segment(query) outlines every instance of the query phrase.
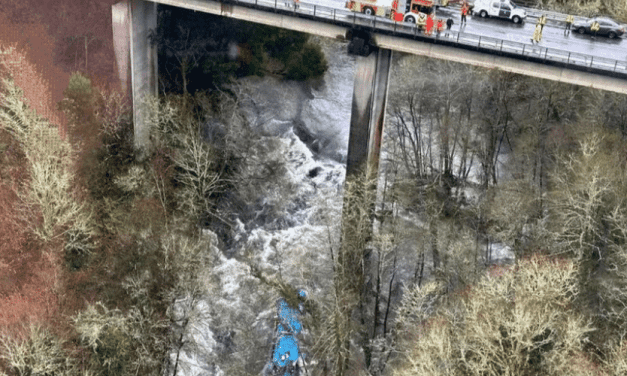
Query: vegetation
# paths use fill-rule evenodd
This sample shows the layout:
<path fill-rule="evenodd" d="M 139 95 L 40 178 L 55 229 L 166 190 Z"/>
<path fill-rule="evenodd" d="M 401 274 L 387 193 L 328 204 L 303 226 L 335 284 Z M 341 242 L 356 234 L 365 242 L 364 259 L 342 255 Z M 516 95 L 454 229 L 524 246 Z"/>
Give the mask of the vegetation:
<path fill-rule="evenodd" d="M 622 121 L 615 108 L 626 97 L 494 72 L 489 72 L 409 57 L 399 60 L 399 80 L 405 66 L 422 66 L 424 73 L 409 82 L 402 80 L 391 94 L 389 156 L 384 165 L 385 182 L 393 187 L 387 198 L 424 219 L 424 240 L 416 244 L 416 278 L 409 284 L 397 312 L 397 328 L 397 341 L 390 344 L 393 353 L 392 374 L 611 374 L 619 362 L 615 348 L 623 339 L 622 296 L 619 292 L 623 282 L 617 272 L 621 269 L 622 213 L 623 172 Z M 516 256 L 514 269 L 497 269 L 484 276 L 484 265 L 490 264 L 492 243 L 507 244 Z M 561 303 L 554 298 L 529 298 L 534 294 L 550 293 L 542 287 L 551 278 L 560 278 L 560 270 L 568 270 L 562 282 L 551 282 L 552 289 L 562 285 L 567 290 L 551 292 L 566 300 Z M 469 179 L 470 168 L 479 159 L 478 180 Z M 436 284 L 421 285 L 423 274 L 429 272 Z M 433 263 L 425 267 L 425 253 Z M 549 316 L 532 318 L 531 312 Z M 561 317 L 553 326 L 551 319 Z M 568 327 L 558 326 L 570 322 Z"/>
<path fill-rule="evenodd" d="M 164 92 L 189 93 L 207 89 L 213 90 L 222 88 L 235 78 L 251 75 L 261 76 L 272 74 L 288 79 L 301 81 L 320 78 L 328 68 L 326 59 L 319 45 L 309 41 L 309 35 L 279 28 L 249 23 L 233 19 L 192 12 L 181 8 L 162 6 L 159 12 L 159 28 L 151 35 L 151 39 L 158 48 L 160 79 L 160 87 Z"/>
<path fill-rule="evenodd" d="M 0 101 L 0 375 L 113 375 L 159 375 L 193 371 L 186 354 L 193 352 L 207 365 L 237 375 L 258 374 L 268 360 L 269 341 L 258 333 L 259 313 L 271 309 L 278 295 L 296 302 L 295 281 L 306 281 L 318 289 L 308 301 L 304 327 L 310 331 L 304 342 L 312 349 L 310 371 L 321 374 L 420 375 L 613 375 L 625 373 L 626 229 L 624 138 L 627 134 L 626 97 L 456 64 L 404 57 L 397 62 L 390 100 L 382 178 L 377 183 L 369 176 L 352 176 L 345 185 L 345 208 L 336 194 L 314 220 L 326 223 L 325 234 L 310 244 L 304 261 L 297 265 L 280 265 L 285 246 L 273 238 L 279 272 L 259 269 L 260 245 L 250 244 L 233 257 L 247 266 L 241 277 L 243 309 L 234 309 L 223 294 L 225 257 L 219 251 L 233 244 L 238 221 L 271 223 L 300 193 L 288 176 L 282 141 L 258 136 L 239 107 L 251 88 L 232 78 L 270 74 L 300 81 L 322 76 L 327 66 L 322 52 L 306 36 L 272 28 L 222 22 L 206 22 L 187 12 L 190 28 L 175 24 L 174 10 L 163 7 L 161 25 L 168 25 L 153 36 L 160 49 L 162 97 L 149 99 L 154 146 L 147 158 L 139 161 L 132 146 L 132 122 L 125 96 L 100 85 L 88 74 L 107 44 L 85 24 L 66 39 L 65 54 L 78 72 L 72 75 L 59 106 L 69 120 L 67 137 L 37 112 L 19 84 L 17 65 L 28 66 L 30 61 L 14 49 L 2 50 Z M 493 244 L 510 247 L 516 257 L 511 266 L 494 266 Z M 210 330 L 219 334 L 213 349 L 199 347 L 195 336 Z M 620 19 L 625 10 L 607 1 L 595 4 Z M 30 87 L 41 85 L 33 67 Z M 343 215 L 344 231 L 334 231 Z M 583 13 L 592 2 L 576 4 Z M 232 39 L 227 32 L 235 28 L 239 32 Z M 567 4 L 544 2 L 545 7 Z"/>
<path fill-rule="evenodd" d="M 576 279 L 576 267 L 570 261 L 554 260 L 536 256 L 520 261 L 515 268 L 493 268 L 478 283 L 448 298 L 437 283 L 430 283 L 421 288 L 410 290 L 399 307 L 398 330 L 404 348 L 408 348 L 407 361 L 393 371 L 395 375 L 480 375 L 484 374 L 533 375 L 586 374 L 578 357 L 583 357 L 582 347 L 584 336 L 593 329 L 586 324 L 584 317 L 572 311 L 572 298 L 577 294 Z"/>
<path fill-rule="evenodd" d="M 606 15 L 612 17 L 620 22 L 627 22 L 627 10 L 625 10 L 624 4 L 619 0 L 533 0 L 529 2 L 529 6 L 535 7 L 543 9 L 547 9 L 574 14 L 586 17 L 591 17 L 597 15 Z"/>
<path fill-rule="evenodd" d="M 231 218 L 235 210 L 247 210 L 275 192 L 275 205 L 283 205 L 281 190 L 289 194 L 291 187 L 277 189 L 285 172 L 281 153 L 274 160 L 266 157 L 265 144 L 255 138 L 245 118 L 239 113 L 235 94 L 246 96 L 246 86 L 231 85 L 231 94 L 212 95 L 198 92 L 195 96 L 172 96 L 152 101 L 155 148 L 149 158 L 139 162 L 132 147 L 132 129 L 128 105 L 120 94 L 94 86 L 90 79 L 78 73 L 72 76 L 63 101 L 59 105 L 70 121 L 69 140 L 61 138 L 57 129 L 29 109 L 13 78 L 13 65 L 4 63 L 1 112 L 4 162 L 2 169 L 3 235 L 8 253 L 2 255 L 2 307 L 2 332 L 2 367 L 10 376 L 46 372 L 65 374 L 154 374 L 190 368 L 182 353 L 203 351 L 195 345 L 193 332 L 210 319 L 214 330 L 227 333 L 232 345 L 225 346 L 220 366 L 230 372 L 253 373 L 267 359 L 258 350 L 266 341 L 247 332 L 261 309 L 256 300 L 269 294 L 269 289 L 250 283 L 251 311 L 234 311 L 233 307 L 215 305 L 211 317 L 199 307 L 211 290 L 220 291 L 219 278 L 210 271 L 220 258 L 218 237 L 202 230 L 210 226 L 228 242 L 231 237 Z M 216 361 L 217 354 L 206 353 L 205 359 Z M 33 323 L 33 328 L 20 326 L 20 322 Z M 236 349 L 247 356 L 229 355 Z M 233 319 L 221 322 L 222 314 Z M 16 53 L 9 50 L 3 56 Z"/>

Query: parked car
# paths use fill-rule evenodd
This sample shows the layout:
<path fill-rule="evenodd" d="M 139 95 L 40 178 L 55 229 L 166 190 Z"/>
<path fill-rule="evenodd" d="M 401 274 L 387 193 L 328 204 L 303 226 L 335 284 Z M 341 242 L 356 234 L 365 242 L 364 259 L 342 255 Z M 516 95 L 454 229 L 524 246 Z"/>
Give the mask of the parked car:
<path fill-rule="evenodd" d="M 474 8 L 474 14 L 478 14 L 481 18 L 492 17 L 506 18 L 517 24 L 523 23 L 527 16 L 526 11 L 518 7 L 513 3 L 507 0 L 476 0 Z"/>
<path fill-rule="evenodd" d="M 625 32 L 625 27 L 619 24 L 613 20 L 609 18 L 601 17 L 595 17 L 597 18 L 592 18 L 582 21 L 575 22 L 573 25 L 573 29 L 577 31 L 578 33 L 583 34 L 587 33 L 592 34 L 591 27 L 592 23 L 596 20 L 599 24 L 600 28 L 597 34 L 600 35 L 606 35 L 611 39 L 622 36 Z"/>

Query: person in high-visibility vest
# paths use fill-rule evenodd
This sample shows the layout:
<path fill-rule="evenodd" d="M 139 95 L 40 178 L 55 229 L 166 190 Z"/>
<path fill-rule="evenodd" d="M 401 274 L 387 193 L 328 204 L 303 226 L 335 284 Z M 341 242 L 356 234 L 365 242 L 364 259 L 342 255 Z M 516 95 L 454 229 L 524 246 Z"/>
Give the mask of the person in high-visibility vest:
<path fill-rule="evenodd" d="M 437 36 L 439 37 L 440 34 L 444 28 L 444 23 L 442 19 L 438 19 L 437 21 L 436 28 Z"/>
<path fill-rule="evenodd" d="M 593 31 L 593 37 L 591 38 L 595 39 L 600 28 L 600 25 L 596 20 L 592 23 L 591 28 L 592 33 Z"/>
<path fill-rule="evenodd" d="M 564 33 L 567 34 L 569 34 L 571 30 L 571 27 L 574 22 L 574 17 L 571 15 L 567 15 L 566 20 L 566 25 Z"/>
<path fill-rule="evenodd" d="M 423 31 L 425 28 L 427 24 L 427 18 L 426 14 L 422 13 L 418 13 L 417 24 L 418 27 L 420 31 Z"/>
<path fill-rule="evenodd" d="M 427 16 L 426 25 L 426 35 L 431 35 L 433 30 L 434 24 L 433 15 L 431 14 Z"/>
<path fill-rule="evenodd" d="M 542 14 L 538 21 L 538 22 L 541 26 L 542 31 L 543 29 L 543 28 L 547 21 L 547 18 L 545 14 Z"/>
<path fill-rule="evenodd" d="M 464 0 L 464 2 L 461 9 L 461 25 L 464 25 L 466 22 L 466 18 L 468 11 L 468 6 L 466 2 Z"/>
<path fill-rule="evenodd" d="M 535 43 L 537 43 L 536 44 L 540 42 L 542 37 L 542 28 L 540 23 L 537 23 L 532 37 L 531 40 L 532 40 L 532 44 Z"/>

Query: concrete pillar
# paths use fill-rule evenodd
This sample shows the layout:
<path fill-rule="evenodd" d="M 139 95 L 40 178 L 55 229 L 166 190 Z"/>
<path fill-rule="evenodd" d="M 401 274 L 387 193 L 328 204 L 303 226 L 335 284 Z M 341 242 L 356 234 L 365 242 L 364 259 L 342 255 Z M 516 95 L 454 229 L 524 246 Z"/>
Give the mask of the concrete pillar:
<path fill-rule="evenodd" d="M 112 15 L 113 41 L 116 66 L 121 86 L 121 90 L 130 98 L 132 94 L 131 89 L 131 72 L 130 67 L 131 63 L 130 44 L 130 10 L 128 1 L 123 1 L 112 5 Z"/>
<path fill-rule="evenodd" d="M 354 257 L 354 252 L 361 252 L 371 235 L 376 193 L 376 180 L 378 172 L 380 147 L 384 122 L 391 61 L 391 50 L 381 49 L 372 53 L 367 57 L 357 56 L 352 107 L 342 216 L 341 249 L 339 257 L 340 263 L 347 258 Z M 353 273 L 358 280 L 360 272 L 356 269 Z M 348 270 L 349 265 L 342 265 L 343 269 Z M 349 262 L 353 267 L 358 266 L 353 262 Z"/>
<path fill-rule="evenodd" d="M 378 170 L 380 147 L 386 108 L 386 104 L 391 60 L 391 50 L 381 49 L 372 53 L 367 57 L 357 56 L 350 127 L 346 176 L 352 176 L 366 168 L 370 174 L 377 174 Z"/>
<path fill-rule="evenodd" d="M 136 149 L 145 150 L 150 147 L 149 140 L 150 131 L 146 125 L 146 110 L 143 104 L 146 96 L 157 95 L 157 61 L 156 48 L 151 47 L 148 38 L 149 32 L 157 28 L 157 3 L 140 0 L 125 0 L 112 6 L 114 46 L 118 71 L 124 90 L 130 93 L 133 107 L 134 141 Z"/>

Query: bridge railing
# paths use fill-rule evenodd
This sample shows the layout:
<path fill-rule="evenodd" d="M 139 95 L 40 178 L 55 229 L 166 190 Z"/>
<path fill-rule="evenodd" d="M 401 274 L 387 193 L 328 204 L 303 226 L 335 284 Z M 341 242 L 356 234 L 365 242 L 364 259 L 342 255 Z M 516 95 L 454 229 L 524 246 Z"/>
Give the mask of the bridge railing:
<path fill-rule="evenodd" d="M 617 74 L 623 77 L 627 77 L 627 61 L 599 57 L 552 48 L 461 32 L 455 31 L 443 32 L 438 35 L 434 33 L 430 36 L 425 35 L 413 24 L 393 21 L 383 17 L 369 16 L 346 10 L 303 2 L 299 2 L 295 9 L 293 0 L 228 0 L 232 2 L 243 5 L 250 4 L 259 7 L 270 8 L 274 11 L 278 11 L 316 19 L 325 19 L 346 27 L 355 26 L 370 28 L 376 31 L 390 33 L 397 36 L 418 39 L 429 42 L 461 47 L 468 47 L 491 51 L 498 54 L 505 54 L 539 62 L 551 62 L 581 70 L 581 68 Z"/>
<path fill-rule="evenodd" d="M 536 19 L 543 15 L 547 16 L 547 22 L 551 22 L 558 24 L 565 24 L 567 15 L 558 12 L 548 11 L 544 11 L 539 9 L 529 8 L 523 8 L 529 17 Z M 577 15 L 573 15 L 574 21 L 577 22 L 588 19 L 586 17 L 582 17 Z"/>

